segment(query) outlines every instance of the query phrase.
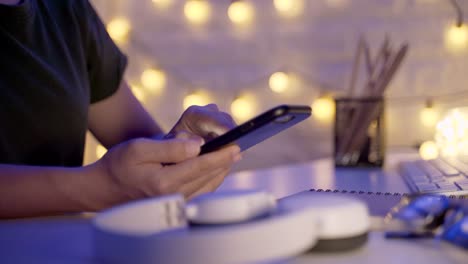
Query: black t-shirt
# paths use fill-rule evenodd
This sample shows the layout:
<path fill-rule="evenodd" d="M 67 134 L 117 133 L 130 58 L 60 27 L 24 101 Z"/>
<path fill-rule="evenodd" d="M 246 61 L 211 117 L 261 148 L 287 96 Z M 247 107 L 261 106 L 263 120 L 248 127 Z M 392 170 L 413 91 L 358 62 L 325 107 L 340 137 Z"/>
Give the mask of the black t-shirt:
<path fill-rule="evenodd" d="M 107 33 L 104 26 L 88 0 L 25 0 L 17 6 L 0 5 L 0 163 L 15 164 L 62 166 L 78 166 L 82 165 L 87 123 L 88 107 L 93 103 L 108 97 L 117 90 L 126 66 L 126 57 L 120 52 Z"/>

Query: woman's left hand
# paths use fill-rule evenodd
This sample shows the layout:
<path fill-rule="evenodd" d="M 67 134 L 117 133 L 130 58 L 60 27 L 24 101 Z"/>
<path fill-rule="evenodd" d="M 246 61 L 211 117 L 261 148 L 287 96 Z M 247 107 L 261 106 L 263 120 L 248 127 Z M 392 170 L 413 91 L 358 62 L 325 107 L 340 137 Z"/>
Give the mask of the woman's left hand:
<path fill-rule="evenodd" d="M 188 137 L 201 137 L 206 142 L 225 133 L 236 126 L 236 124 L 232 117 L 228 114 L 219 110 L 216 104 L 210 104 L 205 106 L 190 106 L 182 115 L 178 121 L 165 138 Z"/>

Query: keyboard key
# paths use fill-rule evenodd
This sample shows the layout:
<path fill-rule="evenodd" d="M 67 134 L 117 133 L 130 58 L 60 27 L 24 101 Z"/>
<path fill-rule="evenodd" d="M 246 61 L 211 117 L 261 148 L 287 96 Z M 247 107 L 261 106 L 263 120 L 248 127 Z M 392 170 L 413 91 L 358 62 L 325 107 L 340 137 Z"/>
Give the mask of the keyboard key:
<path fill-rule="evenodd" d="M 431 181 L 429 179 L 425 178 L 420 178 L 416 179 L 411 179 L 416 185 L 421 184 L 431 184 Z"/>
<path fill-rule="evenodd" d="M 431 179 L 430 178 L 430 182 L 435 183 L 443 183 L 448 182 L 446 178 L 442 177 L 443 178 Z"/>
<path fill-rule="evenodd" d="M 468 183 L 460 183 L 456 182 L 456 185 L 462 190 L 468 190 Z"/>
<path fill-rule="evenodd" d="M 468 164 L 467 164 L 463 162 L 460 159 L 456 158 L 445 158 L 446 161 L 451 165 L 457 169 L 466 176 L 468 176 Z"/>
<path fill-rule="evenodd" d="M 463 162 L 452 162 L 452 160 L 444 159 L 437 159 L 428 161 L 423 160 L 402 162 L 400 164 L 400 171 L 406 179 L 408 185 L 412 192 L 417 192 L 425 194 L 455 194 L 458 192 L 468 193 L 468 172 L 466 176 L 463 172 L 464 169 L 468 169 L 468 164 L 464 164 Z"/>
<path fill-rule="evenodd" d="M 455 191 L 460 189 L 454 184 L 449 182 L 447 183 L 439 183 L 437 184 L 440 188 L 441 189 L 448 191 Z"/>
<path fill-rule="evenodd" d="M 430 160 L 429 163 L 430 163 L 444 174 L 444 175 L 449 176 L 459 176 L 460 174 L 460 172 L 456 169 L 445 162 L 439 159 L 434 159 L 436 160 Z"/>
<path fill-rule="evenodd" d="M 433 179 L 433 178 L 436 179 L 443 178 L 444 176 L 441 171 L 440 171 L 434 167 L 431 163 L 429 163 L 426 161 L 417 161 L 418 166 L 423 170 L 428 177 L 428 178 Z"/>
<path fill-rule="evenodd" d="M 468 179 L 461 179 L 463 180 L 458 180 L 455 182 L 462 184 L 468 184 Z"/>
<path fill-rule="evenodd" d="M 420 192 L 422 192 L 438 190 L 440 188 L 437 185 L 430 183 L 426 184 L 416 184 L 417 187 Z"/>
<path fill-rule="evenodd" d="M 427 179 L 427 178 L 423 170 L 411 163 L 404 163 L 401 165 L 401 169 L 407 177 L 413 180 L 418 179 Z"/>

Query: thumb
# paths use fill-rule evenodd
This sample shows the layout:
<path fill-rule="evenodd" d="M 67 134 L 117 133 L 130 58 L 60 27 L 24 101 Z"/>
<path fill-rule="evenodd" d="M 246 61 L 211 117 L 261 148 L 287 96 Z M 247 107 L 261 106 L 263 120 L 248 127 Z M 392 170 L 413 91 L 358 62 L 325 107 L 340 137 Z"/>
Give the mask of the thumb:
<path fill-rule="evenodd" d="M 175 138 L 178 139 L 192 140 L 199 141 L 201 146 L 202 145 L 205 143 L 203 138 L 195 134 L 190 133 L 186 131 L 181 131 L 176 133 Z"/>

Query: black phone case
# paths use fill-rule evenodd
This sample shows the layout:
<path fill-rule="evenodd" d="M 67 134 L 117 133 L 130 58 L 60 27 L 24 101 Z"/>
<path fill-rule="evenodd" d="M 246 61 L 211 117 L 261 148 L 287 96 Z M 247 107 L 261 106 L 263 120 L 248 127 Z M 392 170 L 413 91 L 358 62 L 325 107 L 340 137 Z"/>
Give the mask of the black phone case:
<path fill-rule="evenodd" d="M 200 155 L 216 150 L 233 143 L 238 145 L 241 149 L 243 151 L 296 124 L 311 116 L 311 109 L 309 106 L 295 105 L 280 105 L 242 124 L 222 135 L 208 142 L 201 147 Z"/>

